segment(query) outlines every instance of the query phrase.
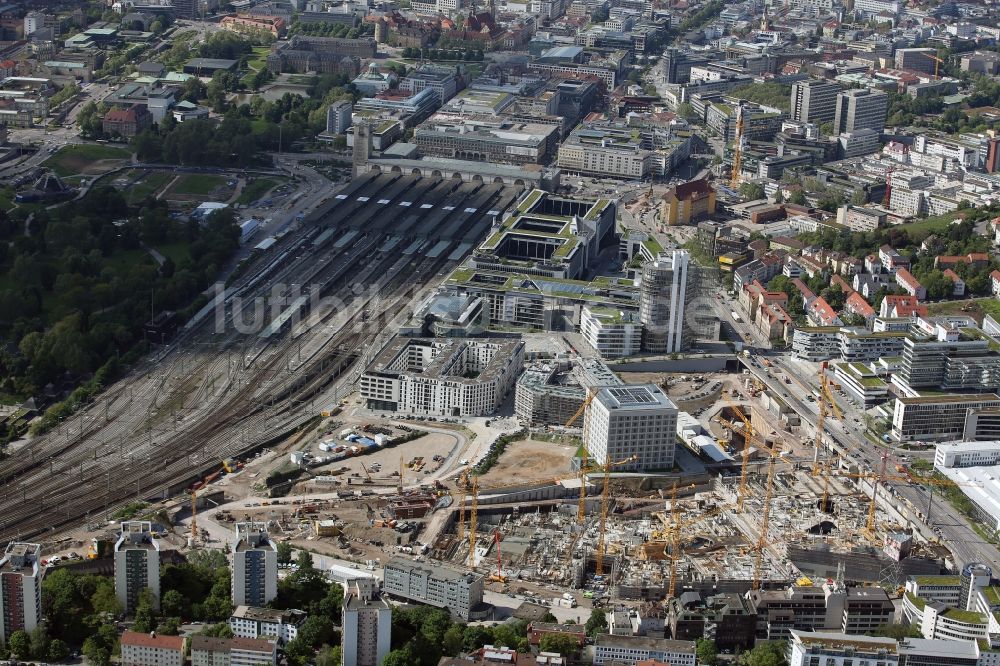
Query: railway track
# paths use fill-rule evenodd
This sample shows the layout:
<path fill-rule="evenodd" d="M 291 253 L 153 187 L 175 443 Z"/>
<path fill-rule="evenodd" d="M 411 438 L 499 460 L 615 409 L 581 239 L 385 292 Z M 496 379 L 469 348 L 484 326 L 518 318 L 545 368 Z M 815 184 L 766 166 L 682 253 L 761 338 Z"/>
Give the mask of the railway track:
<path fill-rule="evenodd" d="M 325 389 L 356 362 L 365 339 L 363 311 L 376 298 L 384 299 L 386 311 L 394 312 L 405 305 L 414 288 L 446 263 L 443 259 L 420 259 L 412 272 L 402 270 L 411 262 L 405 261 L 375 293 L 350 304 L 353 313 L 337 333 L 323 341 L 311 355 L 299 363 L 293 376 L 283 372 L 296 346 L 290 335 L 276 344 L 273 354 L 245 369 L 238 363 L 226 390 L 215 395 L 203 409 L 209 416 L 174 432 L 142 426 L 145 420 L 136 410 L 112 416 L 105 423 L 88 425 L 79 439 L 54 449 L 50 461 L 58 454 L 59 464 L 38 460 L 12 488 L 9 474 L 3 492 L 0 538 L 29 538 L 117 506 L 138 496 L 149 497 L 160 495 L 192 475 L 192 471 L 216 462 L 217 458 L 237 455 L 308 420 L 316 410 L 303 411 L 300 406 L 320 396 Z M 94 455 L 99 449 L 82 446 L 88 437 L 100 433 L 103 445 L 114 454 L 113 439 L 119 438 L 121 455 L 112 467 L 102 463 L 106 456 Z M 399 260 L 394 257 L 384 259 L 372 269 L 388 273 Z M 142 395 L 155 395 L 165 380 L 145 382 Z M 319 319 L 312 328 L 321 330 L 331 315 Z M 217 359 L 205 367 L 218 372 L 221 361 Z M 119 390 L 113 402 L 124 400 Z"/>

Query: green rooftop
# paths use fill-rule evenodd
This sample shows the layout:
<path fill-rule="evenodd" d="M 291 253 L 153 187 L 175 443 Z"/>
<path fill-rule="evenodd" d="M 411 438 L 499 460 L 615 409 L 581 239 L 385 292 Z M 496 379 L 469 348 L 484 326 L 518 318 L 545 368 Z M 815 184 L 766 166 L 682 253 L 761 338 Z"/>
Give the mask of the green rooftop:
<path fill-rule="evenodd" d="M 976 612 L 962 610 L 954 608 L 948 608 L 942 615 L 949 619 L 960 622 L 974 624 L 986 624 L 986 618 L 984 614 Z"/>
<path fill-rule="evenodd" d="M 957 575 L 925 575 L 915 577 L 916 583 L 920 586 L 944 586 L 961 587 L 961 578 Z"/>
<path fill-rule="evenodd" d="M 925 600 L 908 592 L 907 591 L 906 598 L 919 610 L 923 610 L 926 604 Z"/>
<path fill-rule="evenodd" d="M 991 606 L 1000 605 L 1000 586 L 991 586 L 981 589 L 988 602 Z"/>

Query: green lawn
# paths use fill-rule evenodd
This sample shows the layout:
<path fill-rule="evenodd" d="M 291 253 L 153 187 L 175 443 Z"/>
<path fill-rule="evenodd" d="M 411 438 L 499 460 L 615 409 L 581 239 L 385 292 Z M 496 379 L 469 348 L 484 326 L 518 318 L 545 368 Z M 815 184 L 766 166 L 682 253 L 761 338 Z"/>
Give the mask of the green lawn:
<path fill-rule="evenodd" d="M 247 58 L 247 66 L 255 71 L 266 67 L 266 58 L 270 51 L 270 47 L 264 46 L 253 47 L 253 54 Z"/>
<path fill-rule="evenodd" d="M 63 147 L 51 157 L 44 162 L 43 166 L 50 168 L 59 176 L 67 176 L 77 174 L 92 174 L 110 170 L 115 164 L 100 163 L 104 161 L 123 161 L 130 158 L 131 154 L 128 150 L 114 146 L 99 144 L 77 144 Z"/>
<path fill-rule="evenodd" d="M 190 257 L 188 244 L 183 242 L 160 245 L 154 248 L 165 256 L 170 258 L 173 262 L 175 266 L 179 266 L 182 262 L 186 262 Z"/>
<path fill-rule="evenodd" d="M 262 197 L 269 191 L 281 184 L 282 180 L 270 178 L 258 178 L 258 179 L 246 185 L 240 195 L 236 200 L 236 203 L 246 205 L 250 204 Z"/>
<path fill-rule="evenodd" d="M 946 230 L 952 221 L 962 218 L 961 212 L 956 211 L 945 215 L 930 217 L 915 222 L 903 224 L 898 227 L 910 234 L 921 233 L 930 233 L 939 234 Z"/>
<path fill-rule="evenodd" d="M 995 320 L 1000 321 L 1000 301 L 992 297 L 982 297 L 973 299 L 959 300 L 928 304 L 928 312 L 932 315 L 969 315 L 981 323 L 985 315 L 992 315 Z"/>
<path fill-rule="evenodd" d="M 130 204 L 138 203 L 146 198 L 147 196 L 154 195 L 172 180 L 174 175 L 166 171 L 149 171 L 140 181 L 129 187 L 126 193 L 126 198 Z"/>
<path fill-rule="evenodd" d="M 226 178 L 214 175 L 192 174 L 183 176 L 171 187 L 171 191 L 177 194 L 184 195 L 205 196 L 211 193 L 218 188 L 226 185 Z"/>

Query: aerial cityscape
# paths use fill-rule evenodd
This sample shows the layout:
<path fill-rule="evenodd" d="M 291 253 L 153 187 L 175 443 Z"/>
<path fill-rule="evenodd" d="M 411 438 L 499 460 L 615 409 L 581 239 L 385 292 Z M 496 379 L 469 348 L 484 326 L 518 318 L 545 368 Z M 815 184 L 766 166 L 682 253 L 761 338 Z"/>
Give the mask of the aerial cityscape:
<path fill-rule="evenodd" d="M 889 0 L 13 0 L 0 3 L 0 663 L 161 666 L 1000 666 L 1000 9 L 995 2 Z"/>

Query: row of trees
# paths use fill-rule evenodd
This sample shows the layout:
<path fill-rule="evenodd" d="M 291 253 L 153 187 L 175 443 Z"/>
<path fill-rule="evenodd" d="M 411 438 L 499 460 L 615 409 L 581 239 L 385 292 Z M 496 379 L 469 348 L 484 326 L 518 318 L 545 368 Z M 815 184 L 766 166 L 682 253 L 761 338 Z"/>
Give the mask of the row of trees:
<path fill-rule="evenodd" d="M 373 34 L 374 30 L 374 24 L 363 24 L 356 28 L 345 23 L 331 22 L 303 23 L 297 20 L 288 30 L 289 37 L 299 34 L 304 35 L 354 39 Z"/>

